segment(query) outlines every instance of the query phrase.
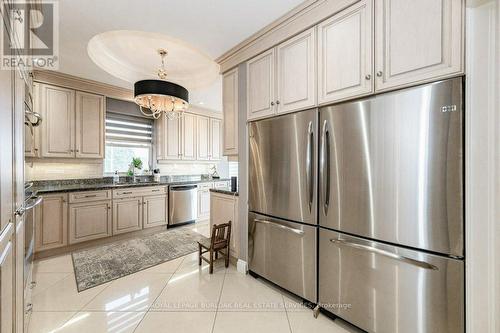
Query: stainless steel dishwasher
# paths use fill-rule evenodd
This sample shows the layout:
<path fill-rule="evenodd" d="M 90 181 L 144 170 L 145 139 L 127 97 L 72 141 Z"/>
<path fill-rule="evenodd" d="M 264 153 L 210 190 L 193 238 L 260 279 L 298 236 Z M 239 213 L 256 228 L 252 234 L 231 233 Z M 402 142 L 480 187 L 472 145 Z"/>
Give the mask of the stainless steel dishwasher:
<path fill-rule="evenodd" d="M 197 217 L 197 185 L 181 185 L 177 186 L 169 186 L 169 220 L 168 225 L 171 226 L 182 224 L 195 221 Z"/>

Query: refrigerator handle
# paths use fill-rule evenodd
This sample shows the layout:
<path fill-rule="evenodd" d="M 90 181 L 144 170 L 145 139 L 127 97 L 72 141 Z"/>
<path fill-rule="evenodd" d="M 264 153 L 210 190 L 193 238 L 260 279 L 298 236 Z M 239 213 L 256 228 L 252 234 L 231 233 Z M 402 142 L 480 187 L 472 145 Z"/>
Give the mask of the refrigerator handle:
<path fill-rule="evenodd" d="M 322 132 L 321 155 L 320 159 L 321 163 L 320 175 L 322 191 L 322 196 L 324 200 L 323 205 L 323 211 L 325 216 L 328 215 L 328 211 L 330 196 L 330 135 L 328 126 L 328 122 L 326 119 L 323 123 Z"/>
<path fill-rule="evenodd" d="M 330 242 L 341 245 L 346 246 L 357 249 L 367 251 L 381 255 L 400 261 L 410 264 L 414 265 L 421 268 L 435 270 L 439 269 L 435 266 L 426 262 L 414 259 L 395 253 L 370 246 L 348 241 L 343 239 L 330 239 Z"/>
<path fill-rule="evenodd" d="M 308 131 L 307 153 L 306 160 L 306 186 L 308 194 L 308 202 L 309 212 L 312 212 L 312 208 L 314 191 L 314 179 L 312 162 L 314 159 L 314 140 L 313 121 L 309 122 Z"/>

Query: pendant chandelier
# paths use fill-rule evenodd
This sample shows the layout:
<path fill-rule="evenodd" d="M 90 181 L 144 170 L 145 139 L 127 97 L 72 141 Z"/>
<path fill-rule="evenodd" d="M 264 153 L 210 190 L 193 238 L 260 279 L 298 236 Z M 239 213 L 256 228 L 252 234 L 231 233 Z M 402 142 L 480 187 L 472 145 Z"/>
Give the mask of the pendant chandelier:
<path fill-rule="evenodd" d="M 163 113 L 169 119 L 177 119 L 181 117 L 183 113 L 189 107 L 188 100 L 189 95 L 187 89 L 177 84 L 165 80 L 167 76 L 165 65 L 165 58 L 168 52 L 164 49 L 159 49 L 158 52 L 161 58 L 161 65 L 157 72 L 159 79 L 153 80 L 142 80 L 135 83 L 134 88 L 135 103 L 139 105 L 141 113 L 147 116 L 158 120 Z"/>

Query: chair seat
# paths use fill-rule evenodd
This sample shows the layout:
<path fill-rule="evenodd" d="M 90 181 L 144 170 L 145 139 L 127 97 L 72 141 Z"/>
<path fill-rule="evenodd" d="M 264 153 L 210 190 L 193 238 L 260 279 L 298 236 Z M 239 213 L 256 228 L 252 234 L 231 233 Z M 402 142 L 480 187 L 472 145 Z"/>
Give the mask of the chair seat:
<path fill-rule="evenodd" d="M 198 241 L 198 242 L 200 245 L 208 249 L 210 248 L 211 244 L 211 239 L 206 237 L 203 238 Z"/>

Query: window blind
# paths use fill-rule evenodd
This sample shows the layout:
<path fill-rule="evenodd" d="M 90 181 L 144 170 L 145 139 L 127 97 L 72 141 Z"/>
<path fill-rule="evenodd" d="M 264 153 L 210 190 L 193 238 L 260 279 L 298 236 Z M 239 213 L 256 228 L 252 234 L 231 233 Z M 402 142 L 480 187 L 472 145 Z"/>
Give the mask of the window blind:
<path fill-rule="evenodd" d="M 106 130 L 106 144 L 112 146 L 143 147 L 151 147 L 153 140 L 153 120 L 109 112 L 107 112 L 106 117 L 105 132 Z"/>

